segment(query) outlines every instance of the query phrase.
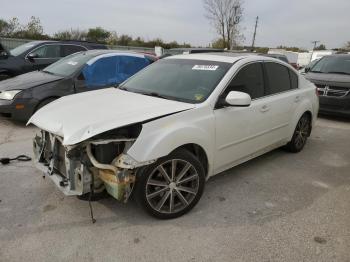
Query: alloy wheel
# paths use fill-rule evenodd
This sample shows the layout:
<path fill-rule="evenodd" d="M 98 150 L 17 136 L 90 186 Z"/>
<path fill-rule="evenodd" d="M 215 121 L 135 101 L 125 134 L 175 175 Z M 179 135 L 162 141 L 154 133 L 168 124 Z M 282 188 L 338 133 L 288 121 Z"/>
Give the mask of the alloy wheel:
<path fill-rule="evenodd" d="M 199 176 L 197 171 L 193 165 L 189 162 L 181 159 L 171 159 L 159 165 L 153 170 L 146 183 L 146 199 L 150 206 L 157 212 L 170 214 L 180 212 L 190 205 L 197 195 L 199 188 Z"/>

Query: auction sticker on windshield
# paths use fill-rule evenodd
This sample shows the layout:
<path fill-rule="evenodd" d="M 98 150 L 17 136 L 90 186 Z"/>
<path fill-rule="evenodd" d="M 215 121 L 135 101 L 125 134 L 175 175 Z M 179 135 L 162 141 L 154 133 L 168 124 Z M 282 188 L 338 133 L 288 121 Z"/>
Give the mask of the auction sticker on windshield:
<path fill-rule="evenodd" d="M 215 71 L 220 67 L 217 65 L 196 65 L 191 69 L 194 70 L 200 70 L 211 71 Z"/>
<path fill-rule="evenodd" d="M 74 66 L 78 64 L 78 62 L 70 61 L 68 62 L 67 63 L 67 64 L 72 65 Z"/>

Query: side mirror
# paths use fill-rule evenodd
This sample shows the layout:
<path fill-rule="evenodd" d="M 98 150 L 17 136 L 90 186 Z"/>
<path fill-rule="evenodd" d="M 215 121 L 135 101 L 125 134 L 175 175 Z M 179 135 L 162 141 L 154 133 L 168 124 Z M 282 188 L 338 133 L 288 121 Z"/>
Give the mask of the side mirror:
<path fill-rule="evenodd" d="M 309 67 L 305 67 L 304 71 L 305 73 L 309 72 L 311 68 Z"/>
<path fill-rule="evenodd" d="M 231 106 L 242 107 L 249 107 L 251 104 L 251 98 L 249 94 L 243 92 L 233 91 L 232 91 L 226 96 L 225 101 L 226 103 Z"/>
<path fill-rule="evenodd" d="M 38 54 L 34 53 L 31 53 L 27 55 L 28 60 L 33 61 L 34 61 L 34 59 L 39 57 Z"/>

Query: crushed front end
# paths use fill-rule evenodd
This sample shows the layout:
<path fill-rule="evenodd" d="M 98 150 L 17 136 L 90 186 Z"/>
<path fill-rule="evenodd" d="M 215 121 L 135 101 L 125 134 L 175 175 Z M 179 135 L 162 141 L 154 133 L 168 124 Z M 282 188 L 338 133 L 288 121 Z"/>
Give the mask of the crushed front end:
<path fill-rule="evenodd" d="M 65 195 L 83 195 L 91 192 L 98 193 L 105 190 L 117 200 L 126 202 L 131 194 L 133 186 L 135 182 L 137 168 L 152 163 L 156 160 L 143 163 L 140 163 L 128 156 L 127 152 L 134 142 L 140 131 L 140 126 L 121 129 L 108 132 L 75 145 L 64 146 L 62 138 L 43 130 L 33 139 L 33 146 L 35 158 L 35 164 L 37 168 L 44 172 L 44 175 L 49 177 Z"/>

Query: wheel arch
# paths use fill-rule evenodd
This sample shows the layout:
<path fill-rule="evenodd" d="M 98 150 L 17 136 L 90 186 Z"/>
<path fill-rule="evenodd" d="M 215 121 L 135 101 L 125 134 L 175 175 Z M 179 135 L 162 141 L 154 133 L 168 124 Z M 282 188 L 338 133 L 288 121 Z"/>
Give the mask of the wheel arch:
<path fill-rule="evenodd" d="M 41 104 L 46 101 L 49 100 L 55 100 L 61 97 L 59 96 L 50 96 L 40 99 L 34 108 L 33 114 L 34 113 L 39 109 Z"/>
<path fill-rule="evenodd" d="M 207 178 L 208 176 L 209 166 L 209 162 L 207 154 L 203 147 L 197 144 L 193 143 L 190 143 L 180 146 L 172 151 L 173 152 L 180 149 L 184 149 L 192 153 L 201 163 L 205 171 L 205 174 Z"/>
<path fill-rule="evenodd" d="M 311 128 L 312 130 L 312 124 L 313 126 L 315 117 L 313 113 L 312 106 L 311 102 L 304 100 L 298 107 L 295 112 L 292 119 L 289 132 L 289 140 L 291 139 L 293 135 L 298 122 L 301 117 L 305 114 L 306 114 L 310 117 L 311 123 Z M 310 131 L 310 132 L 309 136 L 311 134 L 311 130 Z"/>
<path fill-rule="evenodd" d="M 137 161 L 144 162 L 160 158 L 168 155 L 178 149 L 185 148 L 196 156 L 202 163 L 207 176 L 211 174 L 212 168 L 214 141 L 211 139 L 210 131 L 204 128 L 197 126 L 190 126 L 186 123 L 174 125 L 171 128 L 159 128 L 159 126 L 149 125 L 143 125 L 143 128 L 135 143 L 130 148 L 127 153 L 129 155 Z"/>

